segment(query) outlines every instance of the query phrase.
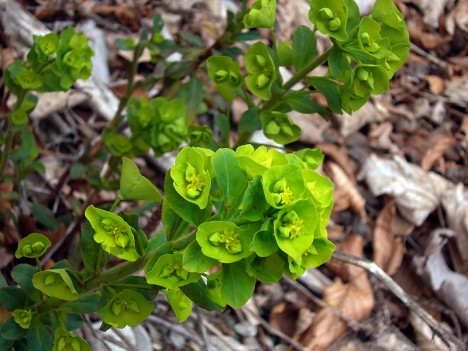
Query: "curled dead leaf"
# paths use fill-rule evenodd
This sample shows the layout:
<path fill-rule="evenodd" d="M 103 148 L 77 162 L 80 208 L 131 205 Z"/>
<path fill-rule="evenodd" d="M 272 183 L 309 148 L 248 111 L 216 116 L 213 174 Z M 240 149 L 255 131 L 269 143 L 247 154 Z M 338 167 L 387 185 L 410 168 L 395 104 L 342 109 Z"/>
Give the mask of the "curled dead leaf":
<path fill-rule="evenodd" d="M 453 136 L 446 136 L 438 139 L 425 153 L 421 162 L 422 169 L 427 170 L 431 169 L 434 164 L 442 157 L 445 152 L 456 140 Z"/>
<path fill-rule="evenodd" d="M 427 75 L 426 79 L 429 85 L 429 89 L 432 93 L 437 95 L 441 94 L 444 90 L 445 88 L 445 84 L 444 80 L 440 77 L 435 75 Z"/>
<path fill-rule="evenodd" d="M 362 219 L 365 220 L 367 217 L 365 210 L 365 200 L 358 190 L 356 186 L 353 182 L 343 170 L 339 165 L 333 162 L 327 162 L 325 169 L 327 169 L 330 177 L 336 189 L 340 189 L 338 193 L 345 194 L 349 199 L 349 205 L 354 212 Z M 337 201 L 341 200 L 334 197 Z"/>
<path fill-rule="evenodd" d="M 373 242 L 372 241 L 374 252 L 374 261 L 390 275 L 395 274 L 402 262 L 405 251 L 405 241 L 403 237 L 395 236 L 392 226 L 392 222 L 398 221 L 399 216 L 396 211 L 395 202 L 389 202 L 380 213 L 375 224 Z"/>

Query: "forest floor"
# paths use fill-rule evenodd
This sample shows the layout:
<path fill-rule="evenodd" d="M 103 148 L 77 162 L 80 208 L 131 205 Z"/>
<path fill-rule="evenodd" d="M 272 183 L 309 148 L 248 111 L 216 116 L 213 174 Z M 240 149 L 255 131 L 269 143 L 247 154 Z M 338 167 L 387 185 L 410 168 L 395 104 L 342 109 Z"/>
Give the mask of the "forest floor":
<path fill-rule="evenodd" d="M 253 297 L 245 307 L 220 313 L 196 309 L 186 322 L 179 325 L 165 300 L 158 298 L 155 313 L 140 326 L 102 335 L 89 319 L 82 331 L 95 350 L 348 350 L 449 350 L 447 343 L 459 341 L 466 346 L 468 339 L 468 2 L 461 0 L 395 0 L 406 19 L 412 44 L 408 61 L 391 82 L 391 91 L 375 97 L 354 115 L 331 115 L 328 121 L 317 115 L 292 115 L 303 131 L 300 141 L 290 148 L 319 147 L 326 156 L 322 171 L 335 183 L 334 206 L 329 227 L 329 237 L 343 253 L 320 268 L 308 270 L 297 282 L 284 277 L 278 285 L 258 283 Z M 240 4 L 233 0 L 110 0 L 92 1 L 20 0 L 21 7 L 52 32 L 73 25 L 88 33 L 98 45 L 102 65 L 97 72 L 115 94 L 108 103 L 124 93 L 131 56 L 113 45 L 116 38 L 135 38 L 156 12 L 162 13 L 169 35 L 179 41 L 181 30 L 199 36 L 206 47 L 210 46 L 222 32 L 227 8 L 234 9 Z M 92 147 L 106 123 L 106 113 L 90 105 L 78 86 L 68 95 L 44 94 L 32 116 L 30 126 L 42 150 L 38 157 L 46 166 L 45 174 L 29 181 L 29 192 L 26 203 L 33 202 L 56 213 L 64 208 L 76 211 L 91 190 L 84 180 L 70 175 L 73 163 L 88 141 Z M 0 223 L 0 270 L 11 270 L 17 238 L 42 228 L 34 214 L 19 206 L 20 228 Z M 279 40 L 289 40 L 296 25 L 307 24 L 308 3 L 304 0 L 279 0 L 277 30 Z M 2 46 L 0 58 L 3 70 L 28 47 L 10 24 L 4 8 L 14 0 L 1 0 L 0 42 Z M 72 255 L 74 241 L 66 237 L 67 229 L 62 223 L 47 232 L 60 247 L 51 259 L 57 260 Z M 166 165 L 146 157 L 139 161 L 144 173 L 161 188 Z M 0 118 L 6 117 L 11 101 L 2 79 Z M 150 74 L 153 68 L 149 57 L 142 56 L 138 72 L 140 76 Z M 245 106 L 236 102 L 232 110 L 233 128 Z M 109 192 L 98 192 L 92 199 L 93 204 L 109 201 Z M 148 216 L 148 226 L 158 222 L 158 209 Z M 318 50 L 324 50 L 330 43 L 319 37 Z M 212 123 L 212 116 L 206 115 L 203 120 Z M 63 199 L 64 194 L 72 194 L 73 199 Z M 316 101 L 327 104 L 319 95 Z M 230 137 L 236 141 L 234 128 Z"/>

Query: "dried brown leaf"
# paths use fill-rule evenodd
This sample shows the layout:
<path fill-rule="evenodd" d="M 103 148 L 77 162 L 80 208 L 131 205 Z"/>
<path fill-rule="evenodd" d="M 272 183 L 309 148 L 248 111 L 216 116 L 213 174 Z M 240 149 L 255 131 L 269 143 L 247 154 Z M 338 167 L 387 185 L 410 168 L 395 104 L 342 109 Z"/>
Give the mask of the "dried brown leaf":
<path fill-rule="evenodd" d="M 445 84 L 444 80 L 440 77 L 435 75 L 429 75 L 425 77 L 429 85 L 429 90 L 434 94 L 438 95 L 442 93 L 445 88 Z"/>
<path fill-rule="evenodd" d="M 374 257 L 374 261 L 390 275 L 392 275 L 397 271 L 401 264 L 405 250 L 405 242 L 403 237 L 396 237 L 392 229 L 391 224 L 398 215 L 396 209 L 394 202 L 389 202 L 380 213 L 375 224 L 373 241 Z"/>
<path fill-rule="evenodd" d="M 324 297 L 324 301 L 330 306 L 320 310 L 314 320 L 311 326 L 304 334 L 301 339 L 302 344 L 306 346 L 307 350 L 319 351 L 324 350 L 347 330 L 349 324 L 354 321 L 358 321 L 368 316 L 374 306 L 374 299 L 372 289 L 365 271 L 360 268 L 339 262 L 338 265 L 349 266 L 342 271 L 346 271 L 350 279 L 349 283 L 346 284 L 339 280 L 325 290 Z M 362 256 L 362 250 L 363 242 L 361 237 L 357 236 L 352 236 L 349 243 L 341 248 L 355 255 Z"/>
<path fill-rule="evenodd" d="M 344 194 L 349 197 L 350 207 L 360 218 L 365 220 L 367 217 L 365 209 L 365 200 L 358 190 L 356 186 L 353 182 L 348 176 L 346 172 L 337 164 L 333 162 L 326 162 L 326 168 L 328 168 L 331 179 L 336 189 L 341 189 L 338 191 L 343 191 Z"/>
<path fill-rule="evenodd" d="M 321 149 L 324 154 L 329 158 L 338 164 L 346 174 L 351 181 L 355 184 L 356 182 L 355 175 L 355 171 L 352 162 L 351 162 L 345 149 L 334 144 L 330 143 L 320 143 L 317 147 Z"/>
<path fill-rule="evenodd" d="M 435 163 L 442 157 L 447 149 L 456 141 L 455 137 L 451 136 L 446 136 L 438 139 L 425 153 L 421 162 L 422 169 L 426 170 L 430 170 Z"/>

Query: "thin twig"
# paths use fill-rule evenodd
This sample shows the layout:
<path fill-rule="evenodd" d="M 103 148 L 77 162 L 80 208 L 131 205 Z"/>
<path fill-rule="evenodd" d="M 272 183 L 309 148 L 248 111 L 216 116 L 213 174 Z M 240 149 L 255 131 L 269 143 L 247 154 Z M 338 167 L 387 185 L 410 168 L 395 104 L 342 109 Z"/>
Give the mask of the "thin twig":
<path fill-rule="evenodd" d="M 449 66 L 448 63 L 447 63 L 428 53 L 419 47 L 412 43 L 410 43 L 411 47 L 410 45 L 411 50 L 417 54 L 426 58 L 433 63 L 445 70 L 448 70 Z"/>
<path fill-rule="evenodd" d="M 204 345 L 207 351 L 210 351 L 212 348 L 209 341 L 208 335 L 206 330 L 206 326 L 204 324 L 204 317 L 201 310 L 198 306 L 195 306 L 196 315 L 198 319 L 199 323 L 198 324 L 204 343 Z"/>
<path fill-rule="evenodd" d="M 190 333 L 182 327 L 179 325 L 170 322 L 166 320 L 154 315 L 150 315 L 147 319 L 149 321 L 155 323 L 164 327 L 171 331 L 175 332 L 185 337 L 186 338 L 191 340 L 198 344 L 199 346 L 203 346 L 204 344 L 203 340 L 197 336 Z"/>
<path fill-rule="evenodd" d="M 407 306 L 412 310 L 426 323 L 430 326 L 436 335 L 440 337 L 450 350 L 457 351 L 462 351 L 464 348 L 462 341 L 442 328 L 437 321 L 406 293 L 392 278 L 375 263 L 346 253 L 341 251 L 336 251 L 331 255 L 334 259 L 360 267 L 376 276 L 386 287 L 389 290 Z"/>
<path fill-rule="evenodd" d="M 117 335 L 126 346 L 126 350 L 131 351 L 136 351 L 136 349 L 126 335 L 121 332 L 118 328 L 112 327 L 112 331 Z"/>
<path fill-rule="evenodd" d="M 241 309 L 252 317 L 259 321 L 259 322 L 269 333 L 278 337 L 289 344 L 289 345 L 293 347 L 297 350 L 304 351 L 306 351 L 306 348 L 296 341 L 291 338 L 290 337 L 279 330 L 273 327 L 266 321 L 262 318 L 254 313 L 247 307 L 246 308 L 245 306 Z"/>

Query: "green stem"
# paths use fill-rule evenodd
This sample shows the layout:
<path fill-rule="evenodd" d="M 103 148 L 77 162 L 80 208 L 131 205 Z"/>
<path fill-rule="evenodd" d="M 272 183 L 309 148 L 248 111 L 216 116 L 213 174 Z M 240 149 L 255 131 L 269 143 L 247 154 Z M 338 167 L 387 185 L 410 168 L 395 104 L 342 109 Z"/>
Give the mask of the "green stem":
<path fill-rule="evenodd" d="M 114 212 L 115 210 L 122 200 L 122 199 L 119 195 L 114 202 L 109 210 L 109 212 Z"/>
<path fill-rule="evenodd" d="M 12 128 L 11 115 L 16 111 L 21 108 L 25 98 L 28 90 L 20 90 L 19 95 L 18 93 L 17 101 L 15 105 L 13 110 L 9 116 L 7 122 L 7 133 L 4 148 L 0 160 L 0 181 L 4 180 L 5 173 L 5 169 L 9 159 L 11 151 L 15 133 Z"/>
<path fill-rule="evenodd" d="M 133 58 L 131 64 L 126 90 L 124 95 L 121 99 L 117 110 L 108 128 L 111 129 L 117 129 L 119 124 L 121 120 L 120 118 L 122 112 L 126 106 L 135 88 L 134 82 L 138 67 L 138 60 L 142 54 L 146 43 L 139 42 L 136 46 L 134 52 Z"/>
<path fill-rule="evenodd" d="M 333 48 L 332 47 L 300 70 L 293 75 L 283 86 L 284 92 L 280 94 L 276 94 L 262 107 L 262 111 L 267 110 L 271 110 L 281 102 L 281 98 L 295 85 L 301 81 L 313 70 L 327 60 Z"/>

